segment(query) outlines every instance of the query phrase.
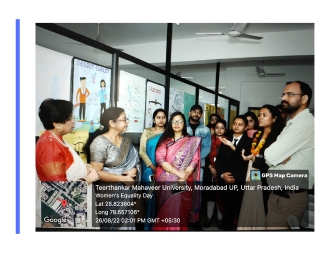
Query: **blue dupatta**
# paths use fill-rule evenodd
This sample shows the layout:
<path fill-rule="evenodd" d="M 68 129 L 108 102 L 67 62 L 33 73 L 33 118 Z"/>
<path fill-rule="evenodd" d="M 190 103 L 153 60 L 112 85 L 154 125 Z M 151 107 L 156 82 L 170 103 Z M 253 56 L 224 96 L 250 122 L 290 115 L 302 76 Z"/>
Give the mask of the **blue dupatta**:
<path fill-rule="evenodd" d="M 155 152 L 156 146 L 162 134 L 162 133 L 150 137 L 147 141 L 146 146 L 146 153 L 154 165 L 156 166 L 156 159 Z M 150 181 L 149 178 L 150 175 L 154 174 L 152 169 L 151 168 L 146 166 L 143 160 L 142 162 L 142 172 L 141 181 L 143 185 L 149 182 Z"/>
<path fill-rule="evenodd" d="M 147 219 L 151 218 L 155 218 L 155 192 L 151 191 L 143 191 L 149 194 L 149 193 L 153 196 L 150 198 L 146 197 L 146 221 L 144 225 L 144 230 L 151 230 L 154 224 L 153 223 L 149 223 L 148 224 Z M 156 157 L 155 152 L 156 146 L 162 134 L 162 133 L 150 137 L 147 141 L 146 146 L 146 153 L 154 165 L 156 166 Z M 150 182 L 149 176 L 154 174 L 152 169 L 151 168 L 146 166 L 143 160 L 142 162 L 142 167 L 141 184 L 145 186 L 154 186 L 155 182 Z"/>

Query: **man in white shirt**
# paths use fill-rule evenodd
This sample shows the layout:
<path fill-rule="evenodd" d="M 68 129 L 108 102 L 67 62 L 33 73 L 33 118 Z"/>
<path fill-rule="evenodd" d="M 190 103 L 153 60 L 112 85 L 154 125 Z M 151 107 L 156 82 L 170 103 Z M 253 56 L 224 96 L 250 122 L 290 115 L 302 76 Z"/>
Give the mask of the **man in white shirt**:
<path fill-rule="evenodd" d="M 290 117 L 285 127 L 274 143 L 265 150 L 265 158 L 266 162 L 270 167 L 267 173 L 268 175 L 267 181 L 271 188 L 276 188 L 271 192 L 268 203 L 268 213 L 266 217 L 266 224 L 268 229 L 290 229 L 286 219 L 290 215 L 294 215 L 299 221 L 308 205 L 308 197 L 307 190 L 313 188 L 314 182 L 314 117 L 309 111 L 308 107 L 312 96 L 312 91 L 308 84 L 299 81 L 288 82 L 281 97 L 282 110 L 286 112 Z M 292 173 L 299 173 L 299 178 L 292 178 Z M 285 174 L 285 177 L 279 177 Z"/>

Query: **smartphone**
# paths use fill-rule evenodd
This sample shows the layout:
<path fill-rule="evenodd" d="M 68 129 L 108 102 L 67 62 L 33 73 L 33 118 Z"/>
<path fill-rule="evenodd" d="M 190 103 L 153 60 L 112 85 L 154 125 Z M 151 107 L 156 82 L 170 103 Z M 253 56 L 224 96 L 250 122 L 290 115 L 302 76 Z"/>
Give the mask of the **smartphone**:
<path fill-rule="evenodd" d="M 154 175 L 150 175 L 149 177 L 149 181 L 152 182 L 154 182 L 155 178 L 154 179 Z"/>

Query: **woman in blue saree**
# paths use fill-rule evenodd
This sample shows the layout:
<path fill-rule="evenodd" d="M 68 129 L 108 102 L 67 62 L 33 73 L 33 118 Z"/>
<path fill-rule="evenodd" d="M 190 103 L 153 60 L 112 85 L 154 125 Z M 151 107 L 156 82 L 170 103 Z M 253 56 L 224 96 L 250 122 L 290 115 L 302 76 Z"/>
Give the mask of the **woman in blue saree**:
<path fill-rule="evenodd" d="M 154 186 L 154 182 L 156 167 L 156 162 L 155 151 L 157 143 L 165 129 L 166 125 L 166 114 L 164 110 L 160 108 L 154 111 L 153 116 L 153 123 L 151 128 L 145 128 L 143 133 L 141 137 L 140 144 L 139 154 L 142 159 L 142 171 L 141 184 L 144 186 Z M 148 223 L 147 219 L 155 218 L 155 193 L 153 190 L 143 191 L 147 193 L 145 204 L 146 204 L 146 219 L 144 226 L 144 230 L 151 230 L 154 223 Z"/>

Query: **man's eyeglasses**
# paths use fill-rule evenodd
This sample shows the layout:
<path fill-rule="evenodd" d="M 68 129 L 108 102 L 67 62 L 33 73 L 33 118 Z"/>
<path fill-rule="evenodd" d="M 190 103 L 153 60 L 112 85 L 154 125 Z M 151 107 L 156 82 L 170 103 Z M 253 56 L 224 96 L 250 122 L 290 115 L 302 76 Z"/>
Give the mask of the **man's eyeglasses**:
<path fill-rule="evenodd" d="M 282 93 L 282 95 L 278 98 L 282 99 L 286 94 L 287 97 L 291 97 L 297 95 L 303 96 L 302 95 L 304 94 L 297 94 L 293 92 L 285 92 L 287 93 Z"/>
<path fill-rule="evenodd" d="M 121 119 L 117 119 L 118 121 L 122 121 L 129 122 L 129 118 L 125 118 L 127 117 Z"/>
<path fill-rule="evenodd" d="M 183 120 L 175 120 L 177 121 L 173 121 L 170 123 L 175 124 L 182 124 L 183 122 Z"/>

